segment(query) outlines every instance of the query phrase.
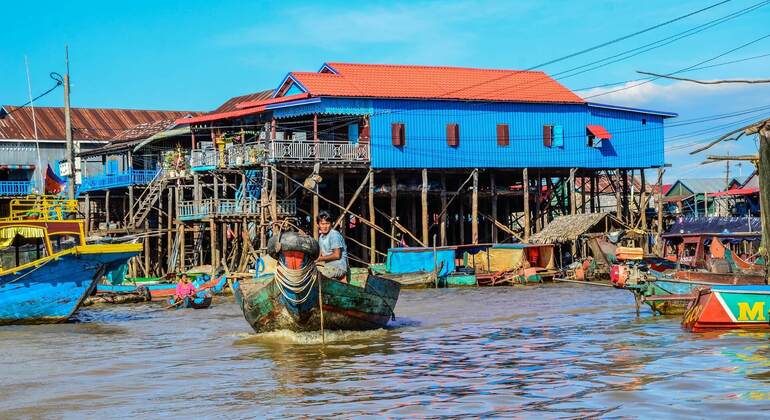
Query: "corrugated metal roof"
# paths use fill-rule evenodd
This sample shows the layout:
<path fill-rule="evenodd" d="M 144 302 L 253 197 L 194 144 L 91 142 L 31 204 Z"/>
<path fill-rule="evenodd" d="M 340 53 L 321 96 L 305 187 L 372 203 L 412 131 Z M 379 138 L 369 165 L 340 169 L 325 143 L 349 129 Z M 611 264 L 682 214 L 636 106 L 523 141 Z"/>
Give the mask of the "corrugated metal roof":
<path fill-rule="evenodd" d="M 274 91 L 273 89 L 239 96 L 233 97 L 229 99 L 217 108 L 209 113 L 203 114 L 205 115 L 222 113 L 237 110 L 236 105 L 240 103 L 249 102 L 259 101 L 269 99 L 272 95 Z"/>
<path fill-rule="evenodd" d="M 181 111 L 139 110 L 96 108 L 72 108 L 71 117 L 74 139 L 99 141 L 122 140 L 145 138 L 171 126 L 175 120 L 187 115 L 200 115 L 200 112 Z M 10 114 L 0 120 L 0 139 L 27 140 L 35 140 L 35 135 L 31 107 L 20 108 L 6 105 L 2 107 Z M 36 126 L 39 140 L 63 140 L 65 136 L 64 111 L 63 107 L 34 107 Z"/>
<path fill-rule="evenodd" d="M 678 181 L 695 194 L 723 191 L 725 190 L 725 178 L 691 178 L 689 179 L 681 179 Z"/>
<path fill-rule="evenodd" d="M 299 72 L 291 74 L 314 96 L 330 95 L 335 96 L 467 100 L 558 103 L 585 103 L 581 98 L 543 72 L 434 66 L 396 65 L 340 63 L 326 63 L 335 73 L 309 73 Z"/>

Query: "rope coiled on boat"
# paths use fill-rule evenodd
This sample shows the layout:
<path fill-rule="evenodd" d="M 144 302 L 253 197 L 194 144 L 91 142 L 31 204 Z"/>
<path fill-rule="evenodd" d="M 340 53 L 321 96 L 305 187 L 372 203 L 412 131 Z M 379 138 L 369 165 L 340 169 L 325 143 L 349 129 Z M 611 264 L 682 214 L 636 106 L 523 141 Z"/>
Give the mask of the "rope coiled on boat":
<path fill-rule="evenodd" d="M 295 304 L 301 304 L 307 301 L 311 295 L 310 291 L 318 278 L 316 265 L 312 262 L 300 269 L 292 269 L 288 267 L 279 259 L 275 274 L 275 278 L 277 282 L 282 295 L 286 300 Z M 288 292 L 292 292 L 297 297 L 296 299 L 289 296 Z"/>

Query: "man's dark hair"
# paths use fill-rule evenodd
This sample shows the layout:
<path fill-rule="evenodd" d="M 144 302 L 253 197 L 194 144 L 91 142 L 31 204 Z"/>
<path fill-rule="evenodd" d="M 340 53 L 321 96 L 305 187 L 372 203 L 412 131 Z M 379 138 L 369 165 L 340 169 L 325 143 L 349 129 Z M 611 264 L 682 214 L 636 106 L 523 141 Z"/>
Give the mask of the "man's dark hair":
<path fill-rule="evenodd" d="M 325 221 L 332 222 L 333 222 L 331 214 L 327 211 L 320 211 L 317 217 L 317 222 Z"/>

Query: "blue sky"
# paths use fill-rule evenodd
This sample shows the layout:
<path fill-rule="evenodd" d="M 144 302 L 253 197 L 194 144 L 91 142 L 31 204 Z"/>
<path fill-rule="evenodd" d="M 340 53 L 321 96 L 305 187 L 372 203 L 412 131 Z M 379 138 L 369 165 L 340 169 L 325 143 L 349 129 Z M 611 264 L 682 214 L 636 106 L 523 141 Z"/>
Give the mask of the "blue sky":
<path fill-rule="evenodd" d="M 0 46 L 0 104 L 19 104 L 27 101 L 24 55 L 29 58 L 33 92 L 42 92 L 52 84 L 48 72 L 63 72 L 63 45 L 70 44 L 73 106 L 197 110 L 211 110 L 229 97 L 274 87 L 288 71 L 315 71 L 323 61 L 443 65 L 516 69 L 527 68 L 719 2 L 712 1 L 553 1 L 479 2 L 426 1 L 350 2 L 140 1 L 128 2 L 69 2 L 65 9 L 60 2 L 35 1 L 4 4 L 0 23 L 4 30 L 4 41 Z M 608 66 L 561 80 L 568 88 L 577 89 L 638 78 L 636 70 L 671 72 L 708 59 L 769 33 L 770 5 L 673 43 Z M 710 87 L 661 80 L 589 100 L 678 112 L 682 120 L 770 105 L 770 86 L 724 86 Z M 702 157 L 689 157 L 688 150 L 746 119 L 768 117 L 767 111 L 667 129 L 667 161 L 673 165 L 667 177 L 723 176 L 724 166 L 699 165 Z M 637 37 L 540 69 L 552 74 L 668 37 L 755 4 L 760 0 L 734 0 L 710 10 Z M 738 78 L 768 78 L 770 56 L 682 74 L 699 79 Z M 770 53 L 770 37 L 708 63 L 716 64 Z M 749 139 L 715 148 L 714 154 L 743 154 L 756 152 L 755 142 Z M 61 105 L 61 90 L 38 102 L 42 105 Z M 619 86 L 577 91 L 584 96 L 602 94 Z M 752 170 L 743 165 L 744 176 Z"/>

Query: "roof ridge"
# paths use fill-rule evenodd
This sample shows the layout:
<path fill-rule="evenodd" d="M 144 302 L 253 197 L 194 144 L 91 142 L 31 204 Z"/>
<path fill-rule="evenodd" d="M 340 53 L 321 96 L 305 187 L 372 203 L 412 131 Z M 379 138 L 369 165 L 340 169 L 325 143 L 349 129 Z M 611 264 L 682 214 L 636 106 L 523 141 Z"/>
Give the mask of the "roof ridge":
<path fill-rule="evenodd" d="M 327 64 L 333 68 L 336 65 L 353 66 L 370 67 L 368 66 L 385 67 L 396 67 L 394 68 L 402 67 L 413 68 L 436 69 L 446 69 L 465 70 L 487 72 L 516 73 L 536 73 L 545 74 L 545 71 L 535 70 L 524 70 L 506 69 L 484 68 L 460 66 L 434 65 L 393 64 L 375 63 L 360 63 L 338 62 L 327 62 Z M 316 74 L 326 74 L 328 73 L 312 72 Z"/>

